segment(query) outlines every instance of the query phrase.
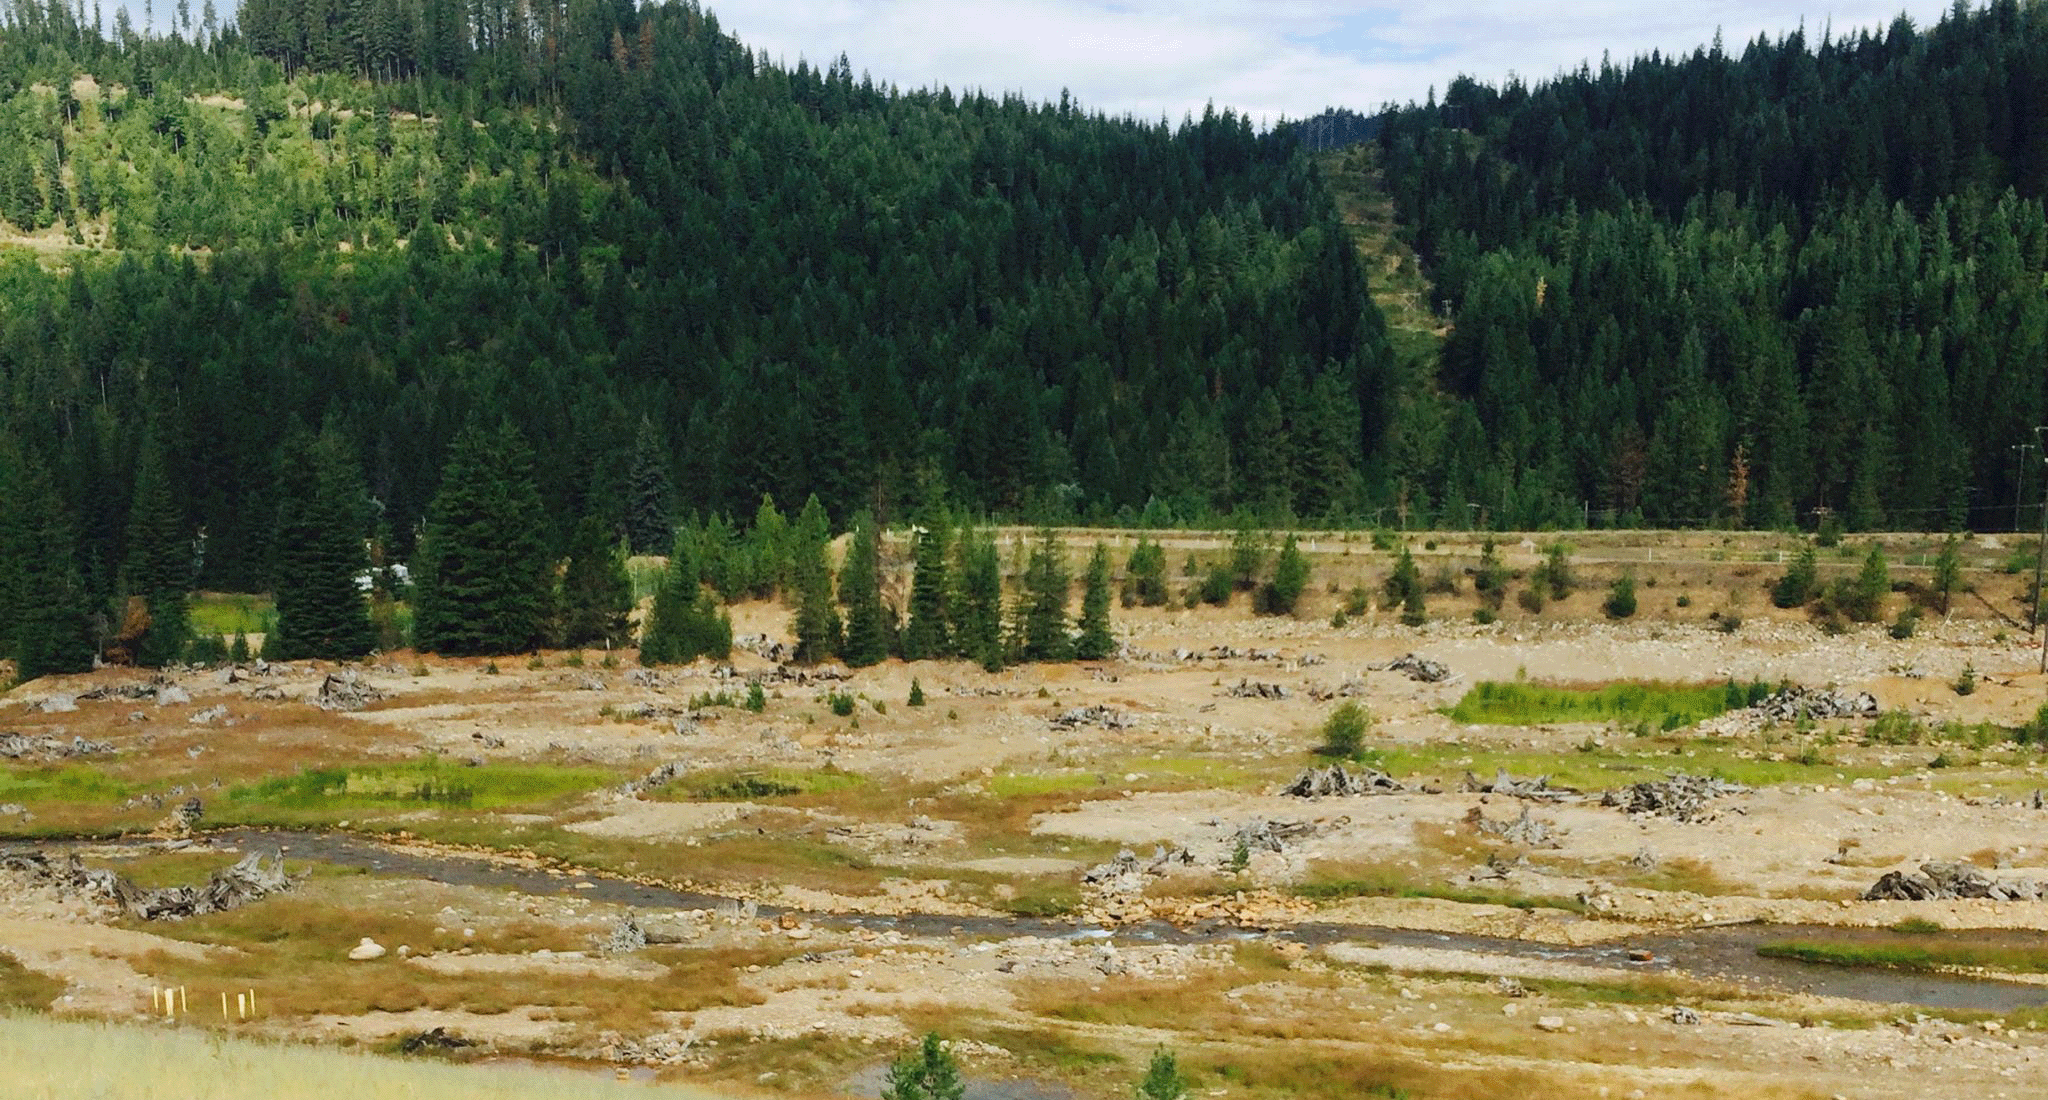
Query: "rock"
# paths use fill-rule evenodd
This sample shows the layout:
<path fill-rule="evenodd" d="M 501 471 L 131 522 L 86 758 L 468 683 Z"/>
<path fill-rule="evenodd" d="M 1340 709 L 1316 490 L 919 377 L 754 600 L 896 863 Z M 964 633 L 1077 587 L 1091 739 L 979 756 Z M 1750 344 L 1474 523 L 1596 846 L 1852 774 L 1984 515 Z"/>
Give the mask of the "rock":
<path fill-rule="evenodd" d="M 1387 663 L 1373 667 L 1378 670 L 1399 672 L 1416 682 L 1439 683 L 1449 679 L 1451 674 L 1449 668 L 1444 664 L 1410 653 Z"/>
<path fill-rule="evenodd" d="M 1051 719 L 1051 724 L 1057 728 L 1068 729 L 1090 726 L 1113 730 L 1122 730 L 1131 728 L 1136 724 L 1128 714 L 1106 706 L 1096 705 L 1086 707 L 1074 708 L 1059 714 Z"/>
<path fill-rule="evenodd" d="M 385 697 L 384 693 L 361 681 L 355 669 L 347 669 L 326 674 L 312 702 L 323 710 L 343 712 L 353 712 Z"/>
<path fill-rule="evenodd" d="M 382 958 L 387 954 L 386 949 L 371 938 L 363 937 L 357 946 L 349 950 L 346 957 L 351 961 L 368 961 Z"/>
<path fill-rule="evenodd" d="M 202 800 L 195 796 L 187 799 L 175 808 L 159 827 L 160 831 L 173 835 L 183 835 L 189 833 L 203 817 L 204 809 Z"/>
<path fill-rule="evenodd" d="M 1521 981 L 1511 976 L 1502 975 L 1495 978 L 1492 984 L 1495 992 L 1503 996 L 1511 998 L 1521 998 L 1527 996 L 1528 991 Z"/>
<path fill-rule="evenodd" d="M 1680 1025 L 1697 1025 L 1702 1021 L 1698 1012 L 1686 1006 L 1673 1006 L 1668 1013 L 1668 1018 L 1672 1023 Z"/>
<path fill-rule="evenodd" d="M 666 785 L 686 773 L 689 767 L 687 763 L 679 761 L 672 761 L 659 766 L 640 778 L 628 781 L 619 788 L 619 793 L 627 797 L 637 797 L 644 793 Z"/>
<path fill-rule="evenodd" d="M 176 705 L 189 704 L 192 700 L 190 694 L 184 689 L 176 685 L 166 685 L 157 689 L 155 697 L 157 706 L 162 707 Z"/>
<path fill-rule="evenodd" d="M 1389 775 L 1376 769 L 1365 768 L 1356 773 L 1349 771 L 1340 763 L 1324 768 L 1308 768 L 1280 792 L 1284 795 L 1303 798 L 1342 797 L 1396 793 L 1404 790 L 1403 786 Z"/>
<path fill-rule="evenodd" d="M 2038 900 L 2048 893 L 2048 884 L 2037 880 L 1998 879 L 1971 865 L 1952 862 L 1931 861 L 1922 864 L 1917 872 L 1888 872 L 1863 895 L 1863 900 L 1929 900 L 1984 899 L 2001 901 L 2022 900 Z"/>
<path fill-rule="evenodd" d="M 1557 1016 L 1541 1016 L 1535 1022 L 1535 1026 L 1538 1030 L 1555 1033 L 1563 1031 L 1566 1025 L 1563 1017 Z"/>
<path fill-rule="evenodd" d="M 1499 794 L 1536 801 L 1559 802 L 1584 800 L 1584 793 L 1572 788 L 1550 786 L 1548 776 L 1540 776 L 1533 779 L 1517 780 L 1504 769 L 1498 769 L 1495 779 L 1489 783 L 1479 780 L 1467 771 L 1461 788 L 1468 792 Z"/>
<path fill-rule="evenodd" d="M 1655 953 L 1645 949 L 1629 949 L 1626 956 L 1630 962 L 1647 963 L 1655 960 Z"/>
<path fill-rule="evenodd" d="M 74 712 L 78 710 L 76 696 L 64 694 L 55 694 L 43 698 L 39 703 L 37 709 L 44 713 L 63 713 Z"/>
<path fill-rule="evenodd" d="M 1290 694 L 1284 686 L 1272 683 L 1256 682 L 1241 679 L 1238 683 L 1226 689 L 1226 696 L 1236 698 L 1252 698 L 1278 701 L 1288 699 Z"/>
<path fill-rule="evenodd" d="M 103 741 L 91 741 L 81 737 L 74 737 L 67 741 L 48 735 L 33 736 L 16 733 L 0 733 L 0 758 L 12 760 L 33 759 L 51 760 L 110 754 L 114 751 L 113 744 Z"/>
<path fill-rule="evenodd" d="M 188 717 L 188 723 L 195 725 L 212 725 L 226 718 L 229 712 L 225 704 L 217 704 L 194 713 Z"/>
<path fill-rule="evenodd" d="M 648 941 L 647 934 L 632 915 L 628 914 L 615 923 L 601 940 L 598 946 L 599 953 L 609 955 L 630 953 L 646 948 Z"/>
<path fill-rule="evenodd" d="M 408 1036 L 401 1041 L 398 1048 L 401 1054 L 418 1054 L 428 1052 L 446 1052 L 472 1047 L 476 1043 L 448 1032 L 444 1027 L 437 1026 Z"/>
<path fill-rule="evenodd" d="M 1746 1012 L 1727 1013 L 1723 1018 L 1728 1022 L 1739 1026 L 1760 1027 L 1776 1027 L 1781 1026 L 1781 1021 Z"/>
<path fill-rule="evenodd" d="M 1645 782 L 1605 793 L 1601 805 L 1621 808 L 1630 816 L 1660 816 L 1686 823 L 1697 823 L 1711 820 L 1719 815 L 1706 804 L 1725 796 L 1753 793 L 1750 787 L 1709 777 L 1675 775 L 1664 781 Z"/>

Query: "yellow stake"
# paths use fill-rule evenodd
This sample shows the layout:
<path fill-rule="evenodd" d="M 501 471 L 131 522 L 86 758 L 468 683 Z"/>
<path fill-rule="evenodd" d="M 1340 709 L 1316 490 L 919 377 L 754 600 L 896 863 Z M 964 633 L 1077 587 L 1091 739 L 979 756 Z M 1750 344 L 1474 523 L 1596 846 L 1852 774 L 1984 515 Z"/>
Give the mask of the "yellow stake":
<path fill-rule="evenodd" d="M 189 1001 L 186 987 L 180 985 L 179 990 L 179 1011 L 182 1013 L 189 1013 Z"/>
<path fill-rule="evenodd" d="M 230 1018 L 228 999 L 228 995 L 224 990 L 221 994 L 221 1005 L 224 1022 Z"/>

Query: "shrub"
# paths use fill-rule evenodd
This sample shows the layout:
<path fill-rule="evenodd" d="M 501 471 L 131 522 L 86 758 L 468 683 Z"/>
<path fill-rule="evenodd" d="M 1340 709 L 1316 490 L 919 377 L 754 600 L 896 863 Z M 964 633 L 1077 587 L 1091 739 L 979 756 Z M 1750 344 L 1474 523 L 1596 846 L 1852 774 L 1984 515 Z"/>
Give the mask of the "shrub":
<path fill-rule="evenodd" d="M 881 1100 L 961 1100 L 965 1090 L 957 1061 L 934 1031 L 924 1037 L 918 1050 L 901 1057 L 888 1068 Z"/>
<path fill-rule="evenodd" d="M 1637 612 L 1636 580 L 1631 572 L 1624 572 L 1613 584 L 1603 605 L 1604 612 L 1610 618 L 1619 620 L 1632 617 Z"/>
<path fill-rule="evenodd" d="M 1569 547 L 1561 541 L 1548 547 L 1544 561 L 1531 576 L 1532 583 L 1546 588 L 1551 599 L 1560 600 L 1568 598 L 1573 590 L 1575 581 L 1569 561 Z"/>
<path fill-rule="evenodd" d="M 1190 1094 L 1190 1082 L 1178 1072 L 1175 1056 L 1163 1047 L 1155 1050 L 1147 1071 L 1136 1090 L 1137 1100 L 1182 1100 Z"/>
<path fill-rule="evenodd" d="M 1418 568 L 1411 552 L 1405 545 L 1396 561 L 1394 569 L 1382 584 L 1383 594 L 1383 608 L 1390 609 L 1407 606 L 1411 598 L 1421 598 L 1424 588 Z"/>
<path fill-rule="evenodd" d="M 1230 568 L 1226 563 L 1218 562 L 1210 567 L 1204 576 L 1200 588 L 1200 599 L 1210 604 L 1220 606 L 1227 604 L 1234 587 L 1233 575 Z"/>
<path fill-rule="evenodd" d="M 1959 696 L 1969 696 L 1975 692 L 1977 685 L 1977 675 L 1972 665 L 1967 664 L 1953 684 L 1953 690 Z"/>
<path fill-rule="evenodd" d="M 1370 712 L 1356 702 L 1346 701 L 1333 710 L 1322 726 L 1323 744 L 1321 750 L 1324 754 L 1354 760 L 1364 748 L 1364 739 L 1373 721 Z"/>
<path fill-rule="evenodd" d="M 1509 575 L 1499 556 L 1495 542 L 1490 537 L 1483 545 L 1480 562 L 1474 574 L 1474 587 L 1483 604 L 1497 613 L 1505 602 Z"/>
<path fill-rule="evenodd" d="M 922 707 L 926 705 L 927 699 L 918 679 L 913 679 L 906 705 L 913 707 Z"/>
<path fill-rule="evenodd" d="M 764 712 L 766 703 L 765 693 L 761 685 L 757 680 L 749 683 L 745 706 L 748 711 L 755 713 Z"/>
<path fill-rule="evenodd" d="M 1909 640 L 1916 632 L 1920 614 L 1916 608 L 1908 607 L 1901 611 L 1890 628 L 1890 633 L 1893 638 L 1899 640 Z"/>
<path fill-rule="evenodd" d="M 1333 629 L 1343 629 L 1347 627 L 1349 621 L 1349 617 L 1344 609 L 1340 607 L 1331 614 L 1330 625 Z"/>
<path fill-rule="evenodd" d="M 1482 625 L 1490 625 L 1496 622 L 1498 617 L 1493 609 L 1482 606 L 1473 612 L 1472 619 L 1475 624 Z"/>
<path fill-rule="evenodd" d="M 1302 592 L 1306 589 L 1310 575 L 1310 566 L 1298 546 L 1295 536 L 1289 534 L 1275 562 L 1272 579 L 1260 589 L 1259 609 L 1262 613 L 1274 615 L 1293 615 Z"/>
<path fill-rule="evenodd" d="M 1546 603 L 1543 590 L 1540 584 L 1532 580 L 1530 586 L 1523 589 L 1517 594 L 1517 602 L 1523 610 L 1532 614 L 1540 614 L 1544 609 Z"/>
<path fill-rule="evenodd" d="M 1717 625 L 1723 634 L 1733 634 L 1739 631 L 1743 621 L 1740 616 L 1729 612 L 1722 612 Z"/>
<path fill-rule="evenodd" d="M 841 692 L 834 692 L 827 695 L 827 701 L 830 709 L 833 714 L 840 717 L 847 717 L 853 714 L 855 707 L 855 700 L 852 695 Z"/>

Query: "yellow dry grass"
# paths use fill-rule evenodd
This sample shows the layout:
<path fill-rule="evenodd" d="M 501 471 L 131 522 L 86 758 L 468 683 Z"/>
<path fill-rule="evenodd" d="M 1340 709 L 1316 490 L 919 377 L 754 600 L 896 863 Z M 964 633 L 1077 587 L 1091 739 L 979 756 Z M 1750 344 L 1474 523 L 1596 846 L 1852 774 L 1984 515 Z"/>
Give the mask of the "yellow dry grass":
<path fill-rule="evenodd" d="M 89 1096 L 102 1100 L 160 1100 L 164 1097 L 204 1097 L 208 1100 L 317 1100 L 340 1096 L 368 1098 L 404 1097 L 415 1100 L 589 1100 L 629 1095 L 681 1100 L 714 1100 L 717 1094 L 675 1086 L 623 1086 L 603 1077 L 531 1068 L 455 1066 L 222 1038 L 199 1033 L 14 1016 L 0 1018 L 0 1094 L 20 1100 L 65 1100 Z"/>

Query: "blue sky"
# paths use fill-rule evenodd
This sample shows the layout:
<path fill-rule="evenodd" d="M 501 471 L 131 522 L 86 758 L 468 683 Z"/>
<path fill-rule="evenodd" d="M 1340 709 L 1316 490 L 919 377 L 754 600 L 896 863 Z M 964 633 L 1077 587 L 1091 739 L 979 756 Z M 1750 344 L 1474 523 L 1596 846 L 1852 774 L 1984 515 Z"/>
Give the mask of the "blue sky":
<path fill-rule="evenodd" d="M 1653 49 L 1684 52 L 1710 41 L 1718 29 L 1731 52 L 1764 31 L 1775 36 L 1804 24 L 1816 41 L 1823 28 L 1882 26 L 1903 12 L 1925 27 L 1950 6 L 1945 0 L 1673 0 L 1657 5 L 1634 0 L 1467 0 L 1461 3 L 1345 3 L 1328 0 L 1008 0 L 996 4 L 948 0 L 707 0 L 728 31 L 786 61 L 827 62 L 844 51 L 856 69 L 905 87 L 937 84 L 1056 97 L 1064 87 L 1093 109 L 1178 120 L 1210 103 L 1237 108 L 1264 122 L 1310 114 L 1330 104 L 1369 109 L 1390 100 L 1418 98 L 1462 73 L 1495 82 L 1513 72 L 1533 81 L 1609 54 L 1618 62 Z"/>

